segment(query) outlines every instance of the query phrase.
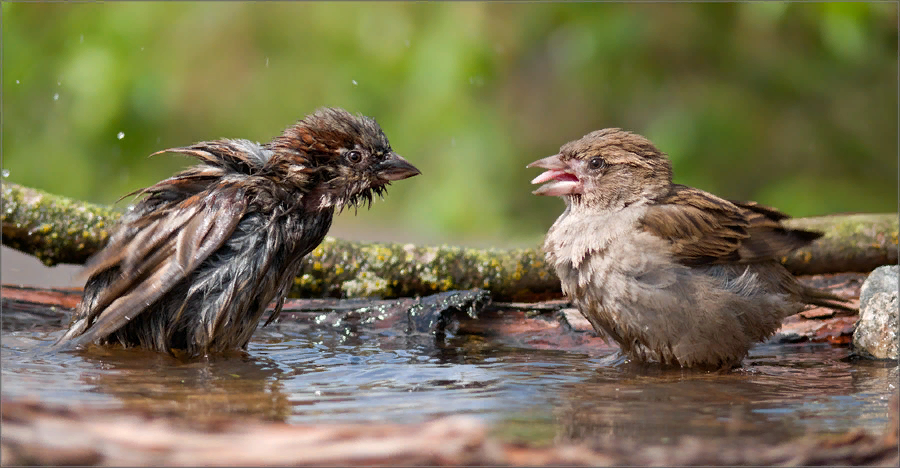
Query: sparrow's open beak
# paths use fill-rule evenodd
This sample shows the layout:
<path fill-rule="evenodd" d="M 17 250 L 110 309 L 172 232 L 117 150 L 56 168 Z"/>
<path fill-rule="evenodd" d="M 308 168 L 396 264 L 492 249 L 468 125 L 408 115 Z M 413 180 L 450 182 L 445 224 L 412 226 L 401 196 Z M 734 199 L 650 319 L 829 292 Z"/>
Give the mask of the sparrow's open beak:
<path fill-rule="evenodd" d="M 531 193 L 536 195 L 555 196 L 562 196 L 582 193 L 582 186 L 571 167 L 565 162 L 561 160 L 560 155 L 556 154 L 533 162 L 526 166 L 529 168 L 535 167 L 547 170 L 532 180 L 531 184 L 538 184 L 548 182 Z"/>
<path fill-rule="evenodd" d="M 391 152 L 389 156 L 383 161 L 376 165 L 375 170 L 380 178 L 389 181 L 401 180 L 421 174 L 419 170 L 398 154 Z"/>

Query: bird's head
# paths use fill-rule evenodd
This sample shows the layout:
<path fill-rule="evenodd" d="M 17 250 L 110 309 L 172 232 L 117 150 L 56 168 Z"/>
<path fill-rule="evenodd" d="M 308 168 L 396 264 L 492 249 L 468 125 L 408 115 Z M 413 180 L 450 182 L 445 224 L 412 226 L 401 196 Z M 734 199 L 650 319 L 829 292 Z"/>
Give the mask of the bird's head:
<path fill-rule="evenodd" d="M 271 165 L 281 177 L 305 189 L 308 206 L 320 209 L 356 206 L 361 202 L 371 203 L 374 195 L 382 196 L 391 182 L 420 174 L 419 170 L 392 150 L 390 143 L 375 119 L 360 115 L 353 115 L 340 108 L 322 108 L 287 129 L 268 145 L 273 151 Z"/>
<path fill-rule="evenodd" d="M 665 154 L 660 151 L 645 137 L 615 127 L 591 132 L 580 139 L 567 143 L 561 147 L 559 153 L 533 162 L 527 166 L 541 168 L 547 170 L 532 180 L 533 184 L 545 183 L 533 194 L 565 197 L 567 202 L 605 209 L 621 208 L 641 200 L 651 199 L 665 191 L 672 182 L 671 165 Z"/>

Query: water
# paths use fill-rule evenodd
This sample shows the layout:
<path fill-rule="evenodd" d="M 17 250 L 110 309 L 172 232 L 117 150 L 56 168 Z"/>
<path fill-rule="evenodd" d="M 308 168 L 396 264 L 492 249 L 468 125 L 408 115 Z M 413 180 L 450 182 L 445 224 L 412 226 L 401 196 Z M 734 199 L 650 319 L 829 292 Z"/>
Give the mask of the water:
<path fill-rule="evenodd" d="M 546 443 L 567 440 L 584 440 L 613 435 L 650 443 L 674 443 L 680 436 L 776 442 L 811 433 L 839 433 L 858 426 L 880 433 L 888 421 L 888 400 L 898 379 L 897 364 L 846 360 L 849 350 L 825 344 L 766 344 L 755 347 L 742 369 L 722 374 L 634 365 L 621 359 L 615 349 L 582 347 L 562 351 L 490 334 L 436 337 L 426 333 L 410 334 L 392 329 L 354 331 L 352 327 L 322 327 L 311 321 L 286 321 L 258 330 L 248 352 L 184 362 L 165 355 L 138 350 L 98 348 L 75 354 L 36 354 L 61 334 L 58 324 L 35 326 L 5 321 L 2 334 L 2 393 L 5 398 L 28 397 L 59 404 L 131 409 L 193 420 L 232 415 L 261 420 L 301 423 L 374 421 L 412 423 L 452 414 L 472 414 L 491 423 L 495 434 L 506 440 Z"/>

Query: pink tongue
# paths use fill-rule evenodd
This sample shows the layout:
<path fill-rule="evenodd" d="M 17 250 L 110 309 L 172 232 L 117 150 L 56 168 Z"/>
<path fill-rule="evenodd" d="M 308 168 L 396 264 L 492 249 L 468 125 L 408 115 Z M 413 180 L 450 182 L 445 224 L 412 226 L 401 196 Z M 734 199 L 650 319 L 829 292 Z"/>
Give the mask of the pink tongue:
<path fill-rule="evenodd" d="M 550 180 L 573 181 L 577 181 L 577 178 L 573 175 L 561 170 L 556 170 L 552 169 L 546 171 L 539 175 L 530 182 L 533 184 L 539 184 Z"/>

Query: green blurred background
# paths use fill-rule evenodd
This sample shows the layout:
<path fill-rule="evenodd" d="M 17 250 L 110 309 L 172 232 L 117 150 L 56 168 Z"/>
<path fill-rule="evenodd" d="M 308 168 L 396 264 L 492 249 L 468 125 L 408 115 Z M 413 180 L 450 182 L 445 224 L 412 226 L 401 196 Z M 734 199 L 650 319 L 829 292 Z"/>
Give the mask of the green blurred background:
<path fill-rule="evenodd" d="M 562 200 L 532 196 L 529 182 L 539 171 L 524 169 L 529 161 L 555 153 L 560 145 L 598 128 L 618 126 L 646 135 L 673 159 L 676 180 L 735 199 L 754 199 L 798 216 L 858 211 L 897 211 L 898 143 L 898 15 L 896 3 L 609 4 L 605 3 L 111 3 L 99 4 L 2 3 L 2 163 L 10 181 L 93 202 L 112 203 L 121 195 L 169 176 L 192 162 L 175 155 L 146 156 L 160 149 L 228 136 L 266 141 L 318 106 L 339 106 L 377 118 L 396 150 L 422 169 L 422 176 L 395 184 L 386 200 L 355 216 L 346 212 L 336 219 L 333 234 L 352 239 L 510 247 L 536 245 L 563 208 Z"/>

